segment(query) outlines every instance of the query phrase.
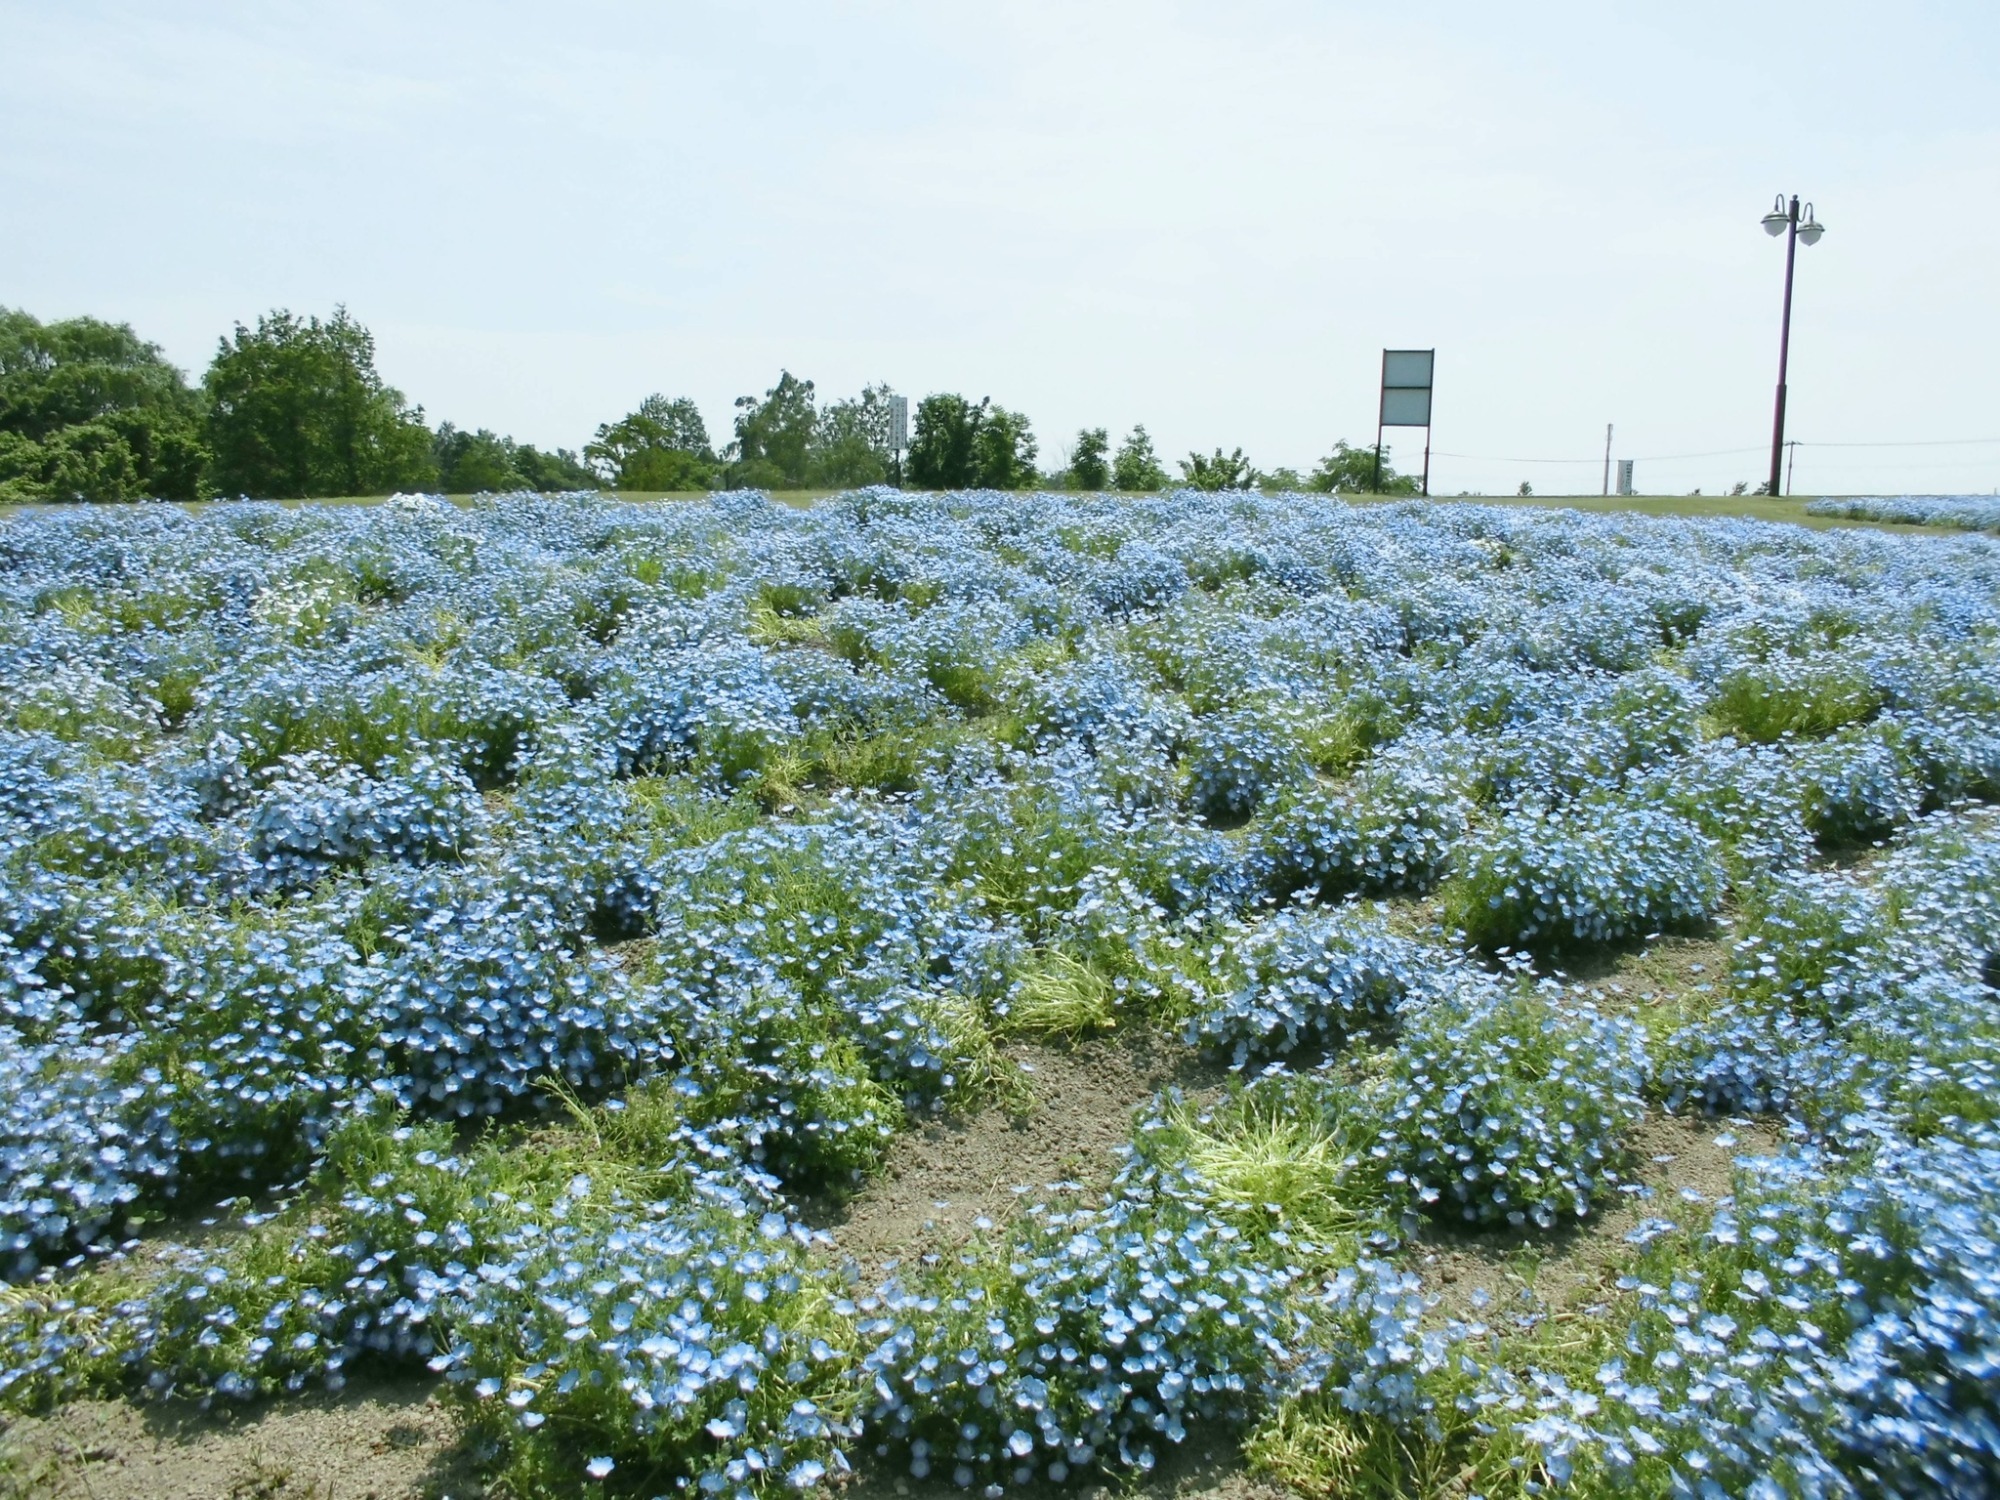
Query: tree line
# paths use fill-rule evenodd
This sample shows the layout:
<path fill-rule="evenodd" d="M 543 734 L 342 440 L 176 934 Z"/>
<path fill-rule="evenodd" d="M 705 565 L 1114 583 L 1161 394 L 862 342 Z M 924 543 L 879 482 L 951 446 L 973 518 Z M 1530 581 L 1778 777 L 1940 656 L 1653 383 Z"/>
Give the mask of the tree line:
<path fill-rule="evenodd" d="M 24 311 L 0 308 L 0 501 L 106 501 L 213 497 L 309 498 L 422 490 L 463 493 L 595 488 L 679 492 L 734 488 L 846 488 L 887 482 L 925 489 L 985 488 L 1147 492 L 1176 486 L 1365 492 L 1375 487 L 1375 451 L 1341 443 L 1309 474 L 1258 470 L 1239 450 L 1187 455 L 1170 477 L 1142 424 L 1113 448 L 1106 428 L 1081 429 L 1056 468 L 1038 468 L 1038 443 L 1027 416 L 989 400 L 935 392 L 915 404 L 906 452 L 892 448 L 890 387 L 876 383 L 855 396 L 821 403 L 813 382 L 784 371 L 763 395 L 737 398 L 731 439 L 717 448 L 694 401 L 653 394 L 619 420 L 602 424 L 581 450 L 543 450 L 482 428 L 436 427 L 376 370 L 373 336 L 342 307 L 325 319 L 276 310 L 222 338 L 207 370 L 195 384 L 129 326 L 86 317 L 43 323 Z M 1416 484 L 1383 464 L 1380 492 L 1411 493 Z"/>

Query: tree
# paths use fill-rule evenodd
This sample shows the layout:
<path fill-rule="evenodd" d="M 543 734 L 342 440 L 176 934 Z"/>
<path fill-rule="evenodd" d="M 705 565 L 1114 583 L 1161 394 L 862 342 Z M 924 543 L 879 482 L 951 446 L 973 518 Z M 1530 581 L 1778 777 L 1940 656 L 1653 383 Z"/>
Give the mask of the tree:
<path fill-rule="evenodd" d="M 1532 497 L 1534 492 L 1529 481 L 1524 480 L 1520 484 L 1517 491 L 1517 497 Z"/>
<path fill-rule="evenodd" d="M 1151 439 L 1143 425 L 1135 425 L 1114 456 L 1112 467 L 1112 483 L 1116 490 L 1136 492 L 1157 491 L 1166 487 L 1168 477 L 1156 456 Z"/>
<path fill-rule="evenodd" d="M 546 493 L 586 490 L 596 487 L 596 477 L 575 452 L 567 449 L 557 449 L 546 453 L 529 444 L 520 444 L 512 452 L 513 463 L 532 489 Z"/>
<path fill-rule="evenodd" d="M 1269 493 L 1296 493 L 1307 489 L 1307 481 L 1295 471 L 1287 467 L 1281 466 L 1273 470 L 1259 475 L 1257 481 L 1258 487 Z"/>
<path fill-rule="evenodd" d="M 615 423 L 601 425 L 583 452 L 584 459 L 602 482 L 617 490 L 684 491 L 712 488 L 716 482 L 716 461 L 701 414 L 693 401 L 685 397 L 669 400 L 657 392 L 644 399 L 637 409 Z"/>
<path fill-rule="evenodd" d="M 1034 462 L 1039 449 L 1026 416 L 995 405 L 986 397 L 976 404 L 957 394 L 941 393 L 925 397 L 916 410 L 908 464 L 910 483 L 918 488 L 938 490 L 971 488 L 1012 489 L 1031 488 L 1040 481 Z"/>
<path fill-rule="evenodd" d="M 1068 472 L 1068 488 L 1082 491 L 1102 491 L 1110 486 L 1110 467 L 1107 456 L 1109 446 L 1107 429 L 1102 428 L 1079 430 Z"/>
<path fill-rule="evenodd" d="M 1348 493 L 1415 494 L 1419 487 L 1416 478 L 1397 474 L 1389 461 L 1390 449 L 1382 448 L 1379 488 L 1376 477 L 1376 450 L 1372 447 L 1353 447 L 1341 439 L 1335 443 L 1332 453 L 1317 466 L 1308 482 L 1309 488 L 1320 493 Z"/>
<path fill-rule="evenodd" d="M 533 447 L 482 428 L 468 433 L 447 422 L 440 425 L 432 447 L 439 489 L 448 495 L 529 490 L 544 492 L 584 490 L 596 487 L 597 477 L 568 449 L 545 454 Z"/>
<path fill-rule="evenodd" d="M 186 500 L 198 497 L 209 456 L 202 435 L 202 399 L 155 345 L 140 339 L 129 326 L 84 317 L 43 324 L 25 311 L 0 308 L 0 439 L 0 498 L 112 501 L 149 496 Z"/>
<path fill-rule="evenodd" d="M 819 413 L 808 473 L 813 483 L 835 487 L 878 484 L 888 476 L 891 460 L 889 402 L 894 393 L 886 383 L 866 386 L 859 397 L 833 402 Z"/>
<path fill-rule="evenodd" d="M 985 409 L 974 438 L 976 482 L 982 489 L 1015 490 L 1033 488 L 1040 478 L 1034 464 L 1038 446 L 1025 415 L 981 402 Z"/>
<path fill-rule="evenodd" d="M 529 489 L 530 483 L 513 461 L 513 443 L 483 428 L 468 433 L 447 422 L 440 425 L 432 442 L 438 489 L 447 494 L 467 494 Z"/>
<path fill-rule="evenodd" d="M 979 481 L 975 444 L 988 404 L 983 400 L 976 406 L 957 394 L 941 393 L 924 397 L 915 411 L 908 465 L 910 483 L 918 489 L 941 490 L 970 488 Z"/>
<path fill-rule="evenodd" d="M 1226 457 L 1218 447 L 1210 457 L 1191 452 L 1187 459 L 1179 462 L 1183 477 L 1192 488 L 1205 491 L 1237 490 L 1250 487 L 1255 482 L 1256 472 L 1239 447 Z"/>
<path fill-rule="evenodd" d="M 735 440 L 727 454 L 733 461 L 731 482 L 762 487 L 805 487 L 817 423 L 813 382 L 798 379 L 782 369 L 779 382 L 760 399 L 744 395 L 736 400 Z"/>
<path fill-rule="evenodd" d="M 288 498 L 369 493 L 426 486 L 435 480 L 430 437 L 419 408 L 408 407 L 401 392 L 385 384 L 375 369 L 373 336 L 339 306 L 330 320 L 300 319 L 283 308 L 259 318 L 255 331 L 237 323 L 233 338 L 224 338 L 203 382 L 210 401 L 206 428 L 213 457 L 212 485 L 225 493 Z"/>

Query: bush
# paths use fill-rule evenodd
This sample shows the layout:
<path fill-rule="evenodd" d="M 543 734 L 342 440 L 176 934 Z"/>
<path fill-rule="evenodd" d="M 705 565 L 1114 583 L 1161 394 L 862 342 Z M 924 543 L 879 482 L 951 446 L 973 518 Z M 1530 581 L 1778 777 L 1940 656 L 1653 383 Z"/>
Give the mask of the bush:
<path fill-rule="evenodd" d="M 1354 893 L 1426 892 L 1442 878 L 1469 826 L 1469 803 L 1455 777 L 1415 761 L 1389 761 L 1366 767 L 1348 787 L 1334 790 L 1312 785 L 1286 798 L 1257 837 L 1270 890 L 1281 897 L 1307 888 L 1326 898 Z"/>
<path fill-rule="evenodd" d="M 1426 1212 L 1470 1224 L 1551 1227 L 1563 1216 L 1585 1217 L 1599 1197 L 1619 1184 L 1624 1139 L 1643 1111 L 1640 1093 L 1649 1071 L 1642 1033 L 1634 1023 L 1580 1007 L 1560 1009 L 1529 993 L 1476 1001 L 1464 1012 L 1447 1002 L 1407 1017 L 1401 1043 L 1381 1087 L 1385 1108 L 1376 1154 L 1390 1165 L 1386 1180 Z"/>
<path fill-rule="evenodd" d="M 1306 779 L 1311 772 L 1296 729 L 1265 709 L 1245 708 L 1219 714 L 1199 722 L 1189 734 L 1183 762 L 1188 785 L 1187 804 L 1204 818 L 1219 819 L 1251 813 L 1272 793 Z"/>
<path fill-rule="evenodd" d="M 1658 1238 L 1625 1282 L 1640 1306 L 1624 1349 L 1596 1375 L 1601 1401 L 1582 1422 L 1539 1423 L 1538 1437 L 1594 1447 L 1610 1462 L 1613 1477 L 1634 1475 L 1634 1452 L 1727 1489 L 1836 1495 L 1984 1493 L 1991 1487 L 1999 1416 L 1986 1370 L 2000 1354 L 1996 1292 L 1980 1268 L 2000 1225 L 1992 1185 L 2000 1156 L 1993 1143 L 1916 1145 L 1894 1142 L 1846 1164 L 1807 1149 L 1740 1163 L 1735 1197 L 1700 1235 Z"/>
<path fill-rule="evenodd" d="M 1773 743 L 1789 735 L 1823 737 L 1842 727 L 1872 718 L 1883 705 L 1884 698 L 1862 669 L 1845 661 L 1787 660 L 1736 668 L 1717 683 L 1707 711 L 1722 728 L 1757 743 Z"/>
<path fill-rule="evenodd" d="M 1352 909 L 1329 913 L 1291 908 L 1254 923 L 1227 928 L 1208 943 L 1214 996 L 1189 1024 L 1189 1038 L 1210 1051 L 1230 1053 L 1234 1065 L 1288 1055 L 1303 1046 L 1323 1046 L 1391 1019 L 1402 1004 L 1450 960 L 1393 937 Z"/>
<path fill-rule="evenodd" d="M 1470 841 L 1443 892 L 1446 924 L 1481 946 L 1554 948 L 1611 941 L 1704 922 L 1715 910 L 1723 889 L 1713 843 L 1684 819 L 1639 804 L 1588 804 L 1563 814 L 1515 813 Z"/>

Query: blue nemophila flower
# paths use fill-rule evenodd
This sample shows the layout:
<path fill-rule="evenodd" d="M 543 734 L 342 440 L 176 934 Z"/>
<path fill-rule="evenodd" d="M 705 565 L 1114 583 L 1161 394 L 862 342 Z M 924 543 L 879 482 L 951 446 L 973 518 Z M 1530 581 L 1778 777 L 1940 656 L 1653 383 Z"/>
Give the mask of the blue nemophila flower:
<path fill-rule="evenodd" d="M 1487 1346 L 1435 1337 L 1408 1274 L 1379 1260 L 1401 1212 L 1532 1227 L 1596 1211 L 1627 1174 L 1619 1155 L 1640 1103 L 1781 1116 L 1800 1149 L 1755 1169 L 1706 1235 L 1649 1218 L 1628 1253 L 1635 1331 L 1601 1377 L 1490 1360 L 1480 1418 L 1515 1417 L 1549 1477 L 1624 1464 L 1691 1490 L 1974 1491 L 1991 1475 L 1988 1134 L 2000 1112 L 2000 860 L 1975 800 L 2000 793 L 2000 550 L 1991 542 L 1708 522 L 1246 496 L 913 495 L 875 488 L 800 511 L 750 493 L 657 507 L 574 494 L 344 508 L 101 509 L 15 519 L 0 542 L 0 1226 L 8 1276 L 0 1382 L 15 1405 L 106 1384 L 233 1401 L 340 1381 L 363 1362 L 431 1366 L 559 1485 L 654 1474 L 730 1500 L 829 1481 L 859 1433 L 911 1469 L 986 1489 L 1149 1465 L 1196 1420 L 1236 1421 L 1305 1389 L 1407 1435 L 1430 1433 L 1431 1376 Z M 786 1205 L 853 1191 L 911 1122 L 990 1099 L 1010 1074 L 995 1035 L 1169 1022 L 1232 1064 L 1314 1063 L 1247 1083 L 1203 1125 L 1196 1102 L 1152 1110 L 1109 1202 L 1047 1208 L 877 1292 L 850 1285 Z M 1634 941 L 1728 915 L 1726 971 L 1633 1021 L 1492 976 L 1483 951 Z M 67 1263 L 112 1257 L 158 1216 L 272 1191 L 237 1239 L 167 1259 L 110 1308 Z M 1339 1189 L 1319 1222 L 1249 1191 L 1310 1167 Z M 506 1143 L 587 1118 L 587 1162 Z M 1440 906 L 1331 907 L 1441 888 Z"/>

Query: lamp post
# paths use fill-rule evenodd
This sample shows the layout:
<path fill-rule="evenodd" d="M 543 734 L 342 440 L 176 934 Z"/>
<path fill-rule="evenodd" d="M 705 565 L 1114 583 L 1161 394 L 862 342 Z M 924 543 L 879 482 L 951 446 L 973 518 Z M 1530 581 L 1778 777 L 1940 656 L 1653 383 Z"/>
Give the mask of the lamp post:
<path fill-rule="evenodd" d="M 1817 221 L 1812 204 L 1805 203 L 1802 214 L 1800 199 L 1794 194 L 1788 201 L 1782 192 L 1775 200 L 1773 210 L 1761 220 L 1768 234 L 1787 236 L 1786 263 L 1780 353 L 1770 470 L 1767 493 L 1774 497 L 1780 494 L 1781 465 L 1783 456 L 1789 338 L 1796 245 L 1802 239 L 1809 247 L 1817 242 L 1825 230 Z"/>

